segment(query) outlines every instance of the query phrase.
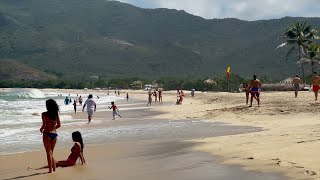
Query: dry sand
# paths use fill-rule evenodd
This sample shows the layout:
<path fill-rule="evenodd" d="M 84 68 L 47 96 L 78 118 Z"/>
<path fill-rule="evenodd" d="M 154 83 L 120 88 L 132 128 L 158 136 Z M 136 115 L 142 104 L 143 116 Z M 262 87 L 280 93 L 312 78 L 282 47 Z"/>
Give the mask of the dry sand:
<path fill-rule="evenodd" d="M 202 139 L 194 142 L 204 142 L 204 144 L 194 149 L 211 153 L 223 157 L 223 162 L 229 164 L 241 164 L 245 169 L 256 170 L 264 172 L 283 172 L 293 179 L 320 179 L 320 160 L 318 157 L 320 146 L 320 120 L 319 116 L 320 104 L 314 102 L 314 96 L 313 92 L 300 92 L 298 98 L 294 98 L 294 92 L 266 92 L 261 94 L 261 106 L 258 108 L 255 101 L 253 107 L 245 106 L 245 94 L 241 93 L 200 93 L 196 95 L 196 99 L 186 99 L 183 106 L 167 107 L 161 107 L 162 111 L 167 112 L 160 117 L 173 118 L 199 118 L 215 120 L 236 125 L 246 125 L 264 128 L 265 131 L 254 133 Z"/>
<path fill-rule="evenodd" d="M 265 131 L 253 133 L 209 138 L 201 139 L 192 141 L 200 144 L 193 146 L 194 150 L 206 152 L 222 157 L 221 162 L 229 164 L 233 164 L 242 165 L 244 169 L 257 170 L 263 172 L 281 172 L 294 179 L 319 179 L 320 167 L 320 161 L 317 157 L 318 151 L 320 147 L 320 133 L 318 129 L 320 125 L 318 114 L 320 108 L 320 104 L 314 104 L 313 92 L 300 92 L 298 98 L 294 98 L 293 92 L 284 92 L 262 93 L 261 98 L 262 103 L 260 107 L 255 106 L 250 108 L 245 105 L 245 95 L 242 93 L 196 93 L 196 98 L 189 97 L 189 92 L 185 92 L 186 97 L 182 105 L 174 105 L 177 95 L 173 92 L 164 92 L 164 101 L 167 101 L 167 106 L 157 106 L 156 110 L 163 112 L 155 114 L 154 118 L 178 120 L 195 119 L 208 119 L 214 121 L 219 121 L 236 125 L 248 125 L 263 128 Z M 5 163 L 0 163 L 0 174 L 6 173 L 21 174 L 21 166 L 17 167 L 21 158 L 28 162 L 32 162 L 32 166 L 37 167 L 45 164 L 44 151 L 30 153 L 26 156 L 25 154 L 20 154 L 5 156 L 0 156 L 0 161 Z M 107 156 L 102 160 L 112 159 L 112 154 L 119 151 L 126 151 L 127 147 L 123 149 L 119 143 L 117 146 L 103 146 L 90 149 L 97 157 L 88 152 L 88 158 L 93 160 L 94 164 L 89 162 L 88 166 L 97 168 L 93 171 L 87 172 L 87 167 L 79 166 L 69 169 L 62 169 L 73 179 L 89 179 L 79 176 L 72 176 L 76 172 L 81 172 L 86 171 L 86 175 L 92 175 L 92 179 L 103 169 L 99 169 L 95 163 L 99 160 L 99 155 L 104 154 Z M 129 92 L 129 97 L 147 101 L 147 97 L 146 92 L 140 91 L 122 91 L 122 95 L 125 96 L 124 92 Z M 68 150 L 58 150 L 56 156 L 57 159 L 64 159 L 68 154 Z M 53 175 L 45 175 L 45 178 L 60 179 L 61 174 L 57 173 Z M 118 169 L 112 168 L 112 165 L 108 165 L 105 171 L 120 173 Z M 44 175 L 36 175 L 28 177 L 31 179 L 43 179 Z M 69 93 L 74 93 L 79 92 L 70 90 Z M 38 160 L 34 164 L 34 159 L 38 157 Z M 136 148 L 133 144 L 129 149 Z M 125 170 L 130 171 L 129 167 Z M 90 91 L 84 91 L 85 94 Z"/>

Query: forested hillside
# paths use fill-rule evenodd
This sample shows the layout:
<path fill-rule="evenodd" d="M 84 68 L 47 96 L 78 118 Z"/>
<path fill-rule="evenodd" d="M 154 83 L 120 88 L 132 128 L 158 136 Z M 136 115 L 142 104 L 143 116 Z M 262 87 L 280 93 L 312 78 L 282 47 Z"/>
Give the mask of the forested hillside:
<path fill-rule="evenodd" d="M 298 72 L 297 57 L 292 56 L 286 63 L 285 56 L 287 49 L 275 49 L 284 39 L 280 38 L 285 29 L 297 21 L 306 20 L 316 28 L 320 27 L 320 18 L 293 18 L 287 17 L 280 19 L 248 22 L 235 19 L 218 19 L 208 20 L 188 14 L 183 11 L 164 9 L 143 9 L 119 2 L 100 0 L 52 0 L 48 1 L 40 0 L 0 0 L 0 59 L 12 59 L 57 76 L 71 79 L 94 75 L 107 78 L 122 77 L 143 77 L 180 76 L 184 77 L 219 76 L 223 76 L 227 66 L 231 66 L 232 72 L 245 76 L 249 76 L 253 73 L 280 78 L 294 75 Z"/>

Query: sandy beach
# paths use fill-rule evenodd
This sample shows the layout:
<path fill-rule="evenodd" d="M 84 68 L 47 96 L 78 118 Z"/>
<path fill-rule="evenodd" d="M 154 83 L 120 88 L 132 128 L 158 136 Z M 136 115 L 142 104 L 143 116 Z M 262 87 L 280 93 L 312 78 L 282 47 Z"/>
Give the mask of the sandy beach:
<path fill-rule="evenodd" d="M 246 125 L 263 128 L 265 130 L 261 132 L 229 136 L 208 138 L 199 140 L 194 141 L 205 143 L 195 148 L 199 150 L 223 157 L 222 161 L 227 164 L 241 164 L 245 169 L 256 170 L 264 172 L 282 172 L 293 179 L 318 179 L 320 170 L 319 161 L 316 157 L 320 146 L 319 141 L 320 134 L 318 128 L 320 124 L 318 114 L 320 104 L 314 102 L 314 96 L 313 92 L 300 92 L 298 98 L 294 98 L 294 92 L 264 92 L 261 97 L 262 104 L 259 108 L 255 103 L 250 109 L 245 103 L 245 95 L 242 93 L 198 93 L 196 99 L 186 99 L 183 107 L 183 111 L 179 111 L 180 107 L 168 108 L 163 106 L 162 110 L 169 113 L 162 114 L 162 117 L 173 118 L 201 118 L 215 120 L 236 125 Z"/>
<path fill-rule="evenodd" d="M 126 179 L 134 177 L 141 179 L 148 179 L 156 177 L 160 179 L 192 179 L 200 177 L 207 179 L 214 177 L 219 178 L 209 173 L 204 175 L 203 171 L 210 172 L 213 166 L 222 169 L 236 168 L 234 172 L 242 173 L 242 169 L 254 171 L 243 171 L 250 173 L 241 175 L 242 179 L 253 177 L 255 172 L 265 173 L 265 178 L 259 174 L 260 179 L 285 179 L 284 174 L 291 179 L 317 179 L 320 171 L 318 161 L 316 157 L 319 146 L 320 133 L 317 129 L 319 125 L 317 114 L 320 105 L 314 103 L 312 92 L 300 92 L 298 98 L 294 98 L 293 92 L 268 92 L 262 93 L 261 98 L 262 103 L 260 107 L 255 106 L 250 108 L 245 105 L 245 95 L 241 93 L 197 93 L 195 98 L 189 97 L 189 92 L 185 92 L 186 97 L 182 105 L 174 105 L 177 96 L 174 91 L 164 93 L 164 105 L 155 104 L 150 108 L 145 108 L 144 102 L 148 99 L 145 91 L 129 91 L 123 90 L 121 95 L 128 91 L 131 99 L 135 99 L 134 103 L 126 102 L 121 102 L 119 106 L 125 117 L 117 126 L 130 125 L 134 126 L 154 122 L 163 129 L 169 128 L 161 124 L 169 120 L 176 123 L 190 122 L 197 120 L 205 120 L 214 124 L 210 125 L 206 124 L 202 125 L 186 124 L 182 127 L 192 126 L 195 132 L 189 136 L 189 131 L 180 131 L 172 128 L 159 134 L 165 138 L 158 138 L 151 133 L 146 133 L 145 138 L 141 138 L 139 129 L 135 138 L 121 137 L 126 140 L 118 140 L 114 142 L 101 142 L 102 145 L 89 145 L 86 149 L 86 157 L 89 163 L 84 166 L 79 165 L 71 168 L 59 168 L 57 173 L 48 175 L 41 171 L 27 170 L 27 167 L 40 167 L 46 164 L 44 150 L 19 154 L 0 156 L 1 162 L 6 162 L 0 164 L 0 178 L 5 179 L 18 179 L 22 178 L 31 179 L 101 179 L 102 174 L 110 179 Z M 195 163 L 197 167 L 178 175 L 174 173 L 169 174 L 174 170 L 163 168 L 162 164 L 178 167 L 184 169 L 188 167 L 173 162 L 184 162 L 188 164 Z M 212 132 L 209 130 L 218 127 L 220 122 L 243 127 L 227 129 L 222 125 L 221 130 L 228 133 L 215 134 L 219 131 Z M 56 160 L 64 160 L 69 154 L 69 148 L 58 148 L 56 155 Z M 160 157 L 163 153 L 155 150 L 165 148 L 164 152 L 179 152 L 183 151 L 182 156 L 173 155 Z M 99 112 L 95 115 L 95 119 L 110 119 L 110 112 Z M 92 124 L 92 128 L 116 126 L 113 121 L 100 124 Z M 206 159 L 214 158 L 206 166 L 198 165 Z M 74 118 L 86 119 L 85 113 L 78 113 Z M 226 171 L 219 179 L 235 179 L 235 177 L 228 177 Z M 157 169 L 154 174 L 145 174 L 153 169 Z M 173 132 L 177 132 L 175 136 L 168 136 Z M 243 128 L 249 126 L 256 127 L 252 129 Z M 71 93 L 77 92 L 75 90 L 67 90 Z M 126 174 L 121 172 L 125 168 Z M 146 124 L 145 130 L 150 127 Z M 158 149 L 160 143 L 163 147 Z M 192 172 L 196 176 L 191 176 Z"/>

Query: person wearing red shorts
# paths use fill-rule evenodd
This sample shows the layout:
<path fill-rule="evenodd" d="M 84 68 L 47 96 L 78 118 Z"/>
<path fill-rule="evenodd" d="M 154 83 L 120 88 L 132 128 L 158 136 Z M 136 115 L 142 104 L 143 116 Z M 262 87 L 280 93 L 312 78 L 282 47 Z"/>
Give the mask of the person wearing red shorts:
<path fill-rule="evenodd" d="M 320 78 L 317 74 L 317 72 L 314 72 L 311 80 L 312 85 L 315 96 L 315 101 L 317 101 L 318 97 L 318 93 L 320 86 Z"/>

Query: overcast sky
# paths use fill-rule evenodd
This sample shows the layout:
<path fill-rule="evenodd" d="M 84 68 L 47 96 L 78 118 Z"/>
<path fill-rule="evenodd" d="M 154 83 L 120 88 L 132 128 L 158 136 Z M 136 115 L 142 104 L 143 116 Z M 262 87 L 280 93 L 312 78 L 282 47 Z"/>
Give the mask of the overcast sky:
<path fill-rule="evenodd" d="M 208 19 L 217 18 L 238 18 L 244 20 L 254 20 L 267 19 L 280 18 L 286 16 L 291 16 L 298 17 L 296 16 L 311 17 L 320 17 L 320 0 L 120 0 L 120 1 L 132 4 L 139 7 L 148 8 L 166 8 L 173 9 L 184 10 L 189 13 L 203 17 Z"/>

